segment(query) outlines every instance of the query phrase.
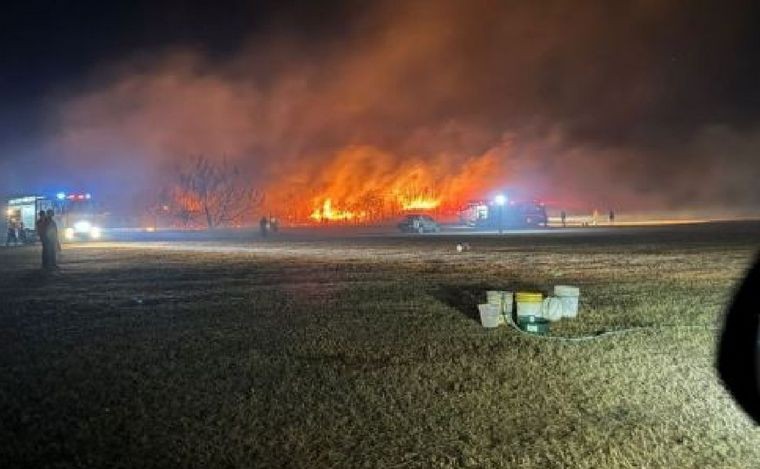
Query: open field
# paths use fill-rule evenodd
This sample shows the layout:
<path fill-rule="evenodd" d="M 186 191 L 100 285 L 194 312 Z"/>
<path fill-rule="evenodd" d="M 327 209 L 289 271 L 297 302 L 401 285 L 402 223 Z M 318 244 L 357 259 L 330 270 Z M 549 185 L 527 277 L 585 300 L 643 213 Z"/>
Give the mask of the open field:
<path fill-rule="evenodd" d="M 457 254 L 455 236 L 393 237 L 288 237 L 251 241 L 118 242 L 66 247 L 58 273 L 46 274 L 37 270 L 38 248 L 0 249 L 0 459 L 2 467 L 253 467 L 276 466 L 303 467 L 754 467 L 760 459 L 760 434 L 725 394 L 713 371 L 716 321 L 760 243 L 760 223 L 689 226 L 468 237 L 472 252 Z M 580 318 L 553 326 L 552 335 L 571 337 L 636 326 L 653 326 L 646 330 L 581 342 L 569 342 L 526 336 L 505 328 L 487 332 L 476 321 L 476 305 L 490 288 L 549 290 L 556 283 L 580 285 L 582 292 Z"/>

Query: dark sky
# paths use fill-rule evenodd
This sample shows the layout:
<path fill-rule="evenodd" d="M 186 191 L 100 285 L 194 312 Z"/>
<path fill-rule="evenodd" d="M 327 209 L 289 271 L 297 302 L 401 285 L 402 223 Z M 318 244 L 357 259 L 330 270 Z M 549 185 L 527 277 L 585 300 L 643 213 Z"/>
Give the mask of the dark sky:
<path fill-rule="evenodd" d="M 51 96 L 75 92 L 88 85 L 90 71 L 104 63 L 111 63 L 134 54 L 142 54 L 172 46 L 191 46 L 214 56 L 223 56 L 235 53 L 247 39 L 266 34 L 273 29 L 292 27 L 293 32 L 308 38 L 308 34 L 325 35 L 335 31 L 335 23 L 345 15 L 346 2 L 322 2 L 287 0 L 273 1 L 248 0 L 219 2 L 194 2 L 174 0 L 148 1 L 93 1 L 83 0 L 33 1 L 4 3 L 0 17 L 0 92 L 2 119 L 1 133 L 4 145 L 38 128 L 45 115 Z"/>
<path fill-rule="evenodd" d="M 69 178 L 59 185 L 100 183 L 113 177 L 108 168 L 131 175 L 160 172 L 167 164 L 194 152 L 223 153 L 274 179 L 284 172 L 270 161 L 276 156 L 285 168 L 335 166 L 346 149 L 362 146 L 393 155 L 395 167 L 410 161 L 446 167 L 447 172 L 497 148 L 516 187 L 529 185 L 551 196 L 649 208 L 710 205 L 760 208 L 760 193 L 753 182 L 760 174 L 760 7 L 753 1 L 528 2 L 443 0 L 398 2 L 256 1 L 220 2 L 92 2 L 82 1 L 20 2 L 3 6 L 0 25 L 0 175 L 8 193 L 45 189 L 62 177 Z M 56 165 L 56 174 L 27 178 L 29 169 Z"/>

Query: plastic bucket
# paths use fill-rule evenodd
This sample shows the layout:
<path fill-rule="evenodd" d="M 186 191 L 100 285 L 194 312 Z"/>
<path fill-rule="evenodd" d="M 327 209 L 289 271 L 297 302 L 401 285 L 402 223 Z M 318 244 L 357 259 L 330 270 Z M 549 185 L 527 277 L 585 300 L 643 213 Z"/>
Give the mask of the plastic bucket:
<path fill-rule="evenodd" d="M 499 326 L 502 316 L 500 310 L 500 305 L 488 304 L 479 304 L 478 307 L 482 326 L 486 328 L 495 328 Z"/>
<path fill-rule="evenodd" d="M 558 285 L 554 287 L 554 295 L 559 298 L 563 306 L 563 317 L 572 318 L 577 317 L 578 311 L 578 305 L 580 290 L 578 287 L 563 285 Z"/>
<path fill-rule="evenodd" d="M 486 303 L 492 305 L 498 306 L 500 314 L 499 324 L 503 324 L 503 318 L 501 315 L 503 311 L 503 303 L 504 291 L 498 291 L 490 290 L 486 292 Z"/>
<path fill-rule="evenodd" d="M 563 318 L 564 307 L 563 303 L 559 298 L 555 297 L 547 297 L 542 304 L 542 317 L 551 321 L 557 321 Z"/>
<path fill-rule="evenodd" d="M 487 304 L 497 304 L 501 305 L 503 298 L 503 291 L 488 290 L 490 291 L 486 291 L 486 299 Z"/>
<path fill-rule="evenodd" d="M 500 312 L 503 316 L 500 321 L 501 323 L 505 322 L 507 316 L 511 316 L 513 309 L 513 293 L 506 291 L 487 291 L 486 294 L 488 304 L 499 305 Z"/>
<path fill-rule="evenodd" d="M 541 293 L 527 292 L 518 292 L 515 296 L 515 301 L 517 305 L 517 314 L 518 318 L 522 316 L 541 316 L 541 312 L 543 299 L 543 295 Z"/>

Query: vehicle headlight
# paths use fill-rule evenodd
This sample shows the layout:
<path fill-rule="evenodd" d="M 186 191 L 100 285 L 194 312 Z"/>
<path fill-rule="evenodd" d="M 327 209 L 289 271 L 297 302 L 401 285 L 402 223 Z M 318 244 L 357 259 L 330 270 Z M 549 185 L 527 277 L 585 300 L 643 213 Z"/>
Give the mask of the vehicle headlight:
<path fill-rule="evenodd" d="M 90 222 L 85 220 L 83 221 L 79 221 L 74 224 L 74 231 L 77 233 L 90 233 L 92 226 Z"/>
<path fill-rule="evenodd" d="M 98 227 L 92 227 L 90 230 L 90 237 L 93 239 L 99 239 L 101 236 L 101 229 Z"/>
<path fill-rule="evenodd" d="M 64 230 L 64 235 L 65 239 L 70 240 L 74 238 L 74 229 L 70 227 Z"/>

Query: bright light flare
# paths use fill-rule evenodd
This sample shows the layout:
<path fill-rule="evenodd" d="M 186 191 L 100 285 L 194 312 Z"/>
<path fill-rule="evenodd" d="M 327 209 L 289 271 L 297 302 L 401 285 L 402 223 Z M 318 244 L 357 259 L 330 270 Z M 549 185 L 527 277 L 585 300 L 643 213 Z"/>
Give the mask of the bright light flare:
<path fill-rule="evenodd" d="M 101 228 L 97 227 L 92 227 L 90 231 L 90 237 L 93 239 L 100 239 L 102 234 Z"/>
<path fill-rule="evenodd" d="M 497 205 L 502 206 L 507 202 L 507 198 L 506 196 L 502 194 L 499 194 L 495 196 L 494 200 Z"/>
<path fill-rule="evenodd" d="M 71 240 L 75 237 L 74 236 L 75 233 L 73 228 L 69 227 L 64 230 L 64 235 L 65 239 L 70 240 Z"/>
<path fill-rule="evenodd" d="M 92 225 L 89 221 L 83 220 L 75 223 L 73 227 L 75 232 L 78 233 L 90 233 L 92 228 L 93 228 Z"/>

